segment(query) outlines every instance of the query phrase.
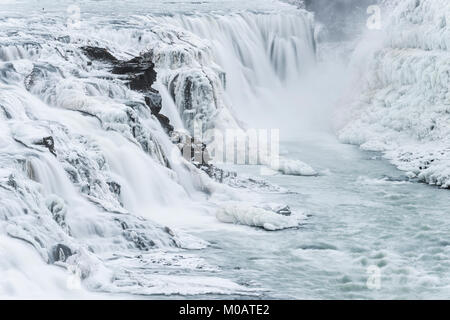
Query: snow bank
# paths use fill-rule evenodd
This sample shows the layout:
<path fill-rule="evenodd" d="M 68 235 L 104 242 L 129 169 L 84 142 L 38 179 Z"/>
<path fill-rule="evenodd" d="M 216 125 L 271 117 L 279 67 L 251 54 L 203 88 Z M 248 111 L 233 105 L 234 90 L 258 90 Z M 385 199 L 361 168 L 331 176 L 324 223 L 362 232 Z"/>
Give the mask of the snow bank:
<path fill-rule="evenodd" d="M 363 50 L 374 37 L 372 32 L 356 51 L 353 63 L 355 68 L 366 71 L 357 81 L 363 83 L 359 87 L 359 95 L 352 95 L 349 100 L 350 108 L 339 109 L 340 113 L 346 112 L 350 120 L 339 132 L 340 141 L 360 145 L 363 149 L 380 151 L 398 167 L 408 172 L 409 177 L 416 177 L 422 181 L 445 188 L 450 188 L 450 27 L 450 3 L 445 0 L 409 0 L 388 2 L 386 12 L 392 12 L 389 18 L 385 20 L 383 34 L 380 44 L 375 50 Z M 358 57 L 358 52 L 366 52 L 365 58 Z"/>

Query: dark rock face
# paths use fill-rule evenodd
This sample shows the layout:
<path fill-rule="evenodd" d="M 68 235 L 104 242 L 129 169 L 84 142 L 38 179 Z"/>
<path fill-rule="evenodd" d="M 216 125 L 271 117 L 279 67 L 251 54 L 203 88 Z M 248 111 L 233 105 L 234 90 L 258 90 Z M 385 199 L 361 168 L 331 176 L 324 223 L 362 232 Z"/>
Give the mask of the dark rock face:
<path fill-rule="evenodd" d="M 156 117 L 159 121 L 161 125 L 168 134 L 170 135 L 170 133 L 174 131 L 174 127 L 170 124 L 170 119 L 167 117 L 161 114 L 157 114 Z"/>
<path fill-rule="evenodd" d="M 55 145 L 53 137 L 49 136 L 50 137 L 45 137 L 40 141 L 37 142 L 36 145 L 42 145 L 46 147 L 54 156 L 57 156 L 55 148 Z"/>
<path fill-rule="evenodd" d="M 118 61 L 115 57 L 104 48 L 86 46 L 81 48 L 85 55 L 89 57 L 89 58 L 93 60 L 98 60 L 113 63 L 117 63 Z"/>
<path fill-rule="evenodd" d="M 118 196 L 120 196 L 121 192 L 121 185 L 113 181 L 111 182 L 107 182 L 108 185 L 111 192 L 112 192 Z"/>
<path fill-rule="evenodd" d="M 191 110 L 192 108 L 192 97 L 193 81 L 191 77 L 188 77 L 185 83 L 184 94 L 185 99 L 184 104 L 185 109 L 187 110 Z"/>
<path fill-rule="evenodd" d="M 52 248 L 52 255 L 51 257 L 53 262 L 61 261 L 62 262 L 66 262 L 66 261 L 69 257 L 73 255 L 72 250 L 67 246 L 63 244 L 58 244 Z"/>
<path fill-rule="evenodd" d="M 110 54 L 105 48 L 91 47 L 83 47 L 82 50 L 88 57 L 94 60 L 99 60 L 110 63 L 113 67 L 111 73 L 122 76 L 131 90 L 138 91 L 145 94 L 145 101 L 151 112 L 158 120 L 168 135 L 175 129 L 170 123 L 170 119 L 166 116 L 160 113 L 162 106 L 162 99 L 160 93 L 152 87 L 157 78 L 157 73 L 153 62 L 149 53 L 144 54 L 127 61 L 120 61 Z"/>
<path fill-rule="evenodd" d="M 158 93 L 150 92 L 145 96 L 145 100 L 146 104 L 150 109 L 153 115 L 155 115 L 159 114 L 162 108 L 162 100 L 161 96 Z"/>
<path fill-rule="evenodd" d="M 290 207 L 286 205 L 285 207 L 281 208 L 275 212 L 278 214 L 286 216 L 290 216 L 292 212 L 291 211 Z"/>
<path fill-rule="evenodd" d="M 155 91 L 151 87 L 157 78 L 157 74 L 155 70 L 155 66 L 151 59 L 150 54 L 144 54 L 144 55 L 136 57 L 128 61 L 118 63 L 113 69 L 112 74 L 127 75 L 129 82 L 128 84 L 130 89 L 143 92 L 148 91 Z"/>
<path fill-rule="evenodd" d="M 107 62 L 113 65 L 112 72 L 114 74 L 126 76 L 130 89 L 143 92 L 148 91 L 158 92 L 151 88 L 151 87 L 156 80 L 157 76 L 154 63 L 153 63 L 149 54 L 144 54 L 127 61 L 121 61 L 116 58 L 106 49 L 97 47 L 86 46 L 81 48 L 85 55 L 91 59 Z"/>

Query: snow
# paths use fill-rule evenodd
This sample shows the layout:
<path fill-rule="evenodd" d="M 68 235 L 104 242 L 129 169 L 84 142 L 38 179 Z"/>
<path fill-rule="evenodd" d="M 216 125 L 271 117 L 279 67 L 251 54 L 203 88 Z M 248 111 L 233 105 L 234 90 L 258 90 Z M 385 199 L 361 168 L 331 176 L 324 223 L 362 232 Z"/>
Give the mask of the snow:
<path fill-rule="evenodd" d="M 13 239 L 4 235 L 0 235 L 0 273 L 2 276 L 0 280 L 0 299 L 40 299 L 44 298 L 59 299 L 99 299 L 111 298 L 113 297 L 90 292 L 82 286 L 71 286 L 72 275 L 64 269 L 57 266 L 48 265 L 42 261 L 34 249 L 29 245 L 21 241 Z"/>
<path fill-rule="evenodd" d="M 273 231 L 297 227 L 300 225 L 302 216 L 286 216 L 267 209 L 271 207 L 271 206 L 264 208 L 254 206 L 239 204 L 230 204 L 220 208 L 219 208 L 216 214 L 217 219 L 226 223 L 247 225 L 248 226 L 260 227 L 269 231 Z"/>
<path fill-rule="evenodd" d="M 309 165 L 299 160 L 296 160 L 284 158 L 280 158 L 278 171 L 286 175 L 307 176 L 316 176 L 318 173 Z"/>
<path fill-rule="evenodd" d="M 356 85 L 357 90 L 344 100 L 349 106 L 343 106 L 338 112 L 347 114 L 347 120 L 339 133 L 340 141 L 360 145 L 363 149 L 383 152 L 388 159 L 400 169 L 406 171 L 408 176 L 444 188 L 450 188 L 450 51 L 450 26 L 449 21 L 450 3 L 446 1 L 423 0 L 419 1 L 394 1 L 388 4 L 391 14 L 385 22 L 384 29 L 380 34 L 369 33 L 357 49 L 352 61 L 354 69 L 365 70 L 354 80 L 362 85 Z"/>

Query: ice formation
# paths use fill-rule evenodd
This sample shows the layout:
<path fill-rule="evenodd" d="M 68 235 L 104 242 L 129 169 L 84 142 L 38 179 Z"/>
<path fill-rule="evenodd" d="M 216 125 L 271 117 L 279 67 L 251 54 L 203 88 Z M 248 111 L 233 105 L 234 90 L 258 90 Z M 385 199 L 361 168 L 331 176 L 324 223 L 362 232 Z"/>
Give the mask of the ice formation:
<path fill-rule="evenodd" d="M 21 260 L 31 246 L 44 262 L 73 272 L 82 279 L 83 287 L 91 291 L 136 294 L 252 294 L 253 290 L 218 277 L 174 276 L 178 269 L 213 270 L 199 259 L 191 258 L 187 250 L 201 249 L 208 245 L 205 241 L 168 227 L 165 222 L 185 218 L 196 211 L 208 212 L 207 197 L 216 190 L 225 191 L 223 197 L 233 197 L 229 187 L 276 191 L 280 189 L 263 181 L 240 178 L 227 173 L 220 181 L 229 186 L 220 186 L 204 172 L 183 158 L 167 134 L 166 119 L 176 130 L 191 132 L 197 123 L 205 130 L 213 128 L 223 129 L 243 127 L 233 105 L 244 104 L 247 90 L 256 106 L 258 94 L 273 84 L 282 86 L 315 56 L 311 16 L 302 10 L 287 14 L 238 12 L 221 16 L 207 13 L 189 16 L 177 15 L 173 16 L 137 14 L 132 16 L 100 17 L 88 11 L 80 26 L 70 28 L 64 16 L 51 11 L 33 13 L 30 3 L 30 16 L 7 10 L 0 23 L 0 236 L 22 240 L 30 247 L 19 249 L 13 259 Z M 157 79 L 150 91 L 158 91 L 162 99 L 161 115 L 150 108 L 147 94 L 129 85 L 128 76 L 114 71 L 115 64 L 144 56 L 150 57 L 157 73 Z M 284 215 L 289 211 L 281 205 L 279 213 L 261 208 L 249 208 L 247 213 L 234 211 L 239 222 L 272 230 L 296 226 L 298 221 Z M 37 290 L 27 295 L 22 287 L 12 288 L 3 281 L 0 285 L 0 296 L 35 296 L 43 293 Z M 31 270 L 23 267 L 17 272 L 18 286 Z M 61 287 L 63 273 L 55 272 L 55 286 Z M 159 276 L 142 271 L 150 265 L 159 270 Z M 0 263 L 0 272 L 11 272 L 10 263 Z M 0 248 L 0 257 L 10 254 L 9 246 Z M 36 270 L 53 271 L 40 263 Z M 247 36 L 247 41 L 237 41 L 236 35 Z M 182 210 L 182 217 L 167 217 Z M 228 216 L 234 210 L 223 209 Z M 285 57 L 286 47 L 290 55 Z"/>
<path fill-rule="evenodd" d="M 278 171 L 279 171 L 284 174 L 288 175 L 307 176 L 314 176 L 318 174 L 311 166 L 299 160 L 295 160 L 289 159 L 282 157 L 280 157 Z"/>
<path fill-rule="evenodd" d="M 444 0 L 410 0 L 386 2 L 385 12 L 390 12 L 383 22 L 383 30 L 370 32 L 354 53 L 353 62 L 355 69 L 363 70 L 355 82 L 362 82 L 361 86 L 355 86 L 360 94 L 353 94 L 344 102 L 351 105 L 346 124 L 339 134 L 341 141 L 361 145 L 362 149 L 380 151 L 398 167 L 407 172 L 409 177 L 445 188 L 450 188 L 450 39 L 449 2 Z M 346 112 L 347 106 L 339 110 L 341 114 Z"/>
<path fill-rule="evenodd" d="M 216 73 L 221 81 L 222 86 L 219 92 L 225 96 L 225 104 L 229 113 L 237 120 L 249 120 L 263 116 L 269 112 L 273 113 L 275 109 L 265 109 L 267 106 L 280 109 L 280 102 L 279 97 L 270 92 L 284 91 L 290 83 L 294 83 L 314 65 L 315 55 L 314 22 L 311 14 L 302 10 L 285 10 L 268 13 L 255 14 L 250 12 L 241 12 L 223 16 L 211 14 L 196 16 L 186 16 L 164 17 L 163 21 L 189 31 L 202 39 L 206 39 L 210 44 L 211 53 L 223 72 Z M 224 117 L 219 117 L 222 124 L 217 128 L 232 128 Z M 214 99 L 221 98 L 215 92 Z M 255 125 L 250 120 L 250 125 Z M 210 98 L 205 101 L 214 100 Z"/>
<path fill-rule="evenodd" d="M 250 226 L 260 227 L 269 231 L 273 231 L 297 227 L 299 226 L 303 217 L 301 216 L 286 216 L 280 211 L 284 208 L 275 207 L 279 212 L 274 211 L 274 206 L 266 206 L 263 208 L 255 206 L 236 204 L 231 204 L 219 209 L 216 215 L 219 220 L 226 223 L 240 224 Z"/>

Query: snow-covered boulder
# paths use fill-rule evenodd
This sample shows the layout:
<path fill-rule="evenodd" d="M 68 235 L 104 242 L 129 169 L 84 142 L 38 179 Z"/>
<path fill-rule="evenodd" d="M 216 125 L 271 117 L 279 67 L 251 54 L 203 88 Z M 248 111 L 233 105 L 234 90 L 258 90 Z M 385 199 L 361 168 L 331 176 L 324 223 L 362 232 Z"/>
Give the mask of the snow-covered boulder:
<path fill-rule="evenodd" d="M 217 219 L 222 222 L 227 223 L 238 224 L 262 228 L 268 231 L 273 231 L 297 227 L 301 224 L 301 217 L 297 216 L 287 216 L 282 213 L 273 211 L 273 207 L 269 205 L 264 207 L 241 204 L 230 204 L 219 209 L 216 214 Z"/>
<path fill-rule="evenodd" d="M 279 162 L 279 164 L 278 171 L 286 175 L 305 176 L 316 176 L 318 173 L 309 165 L 299 160 L 288 159 L 286 158 L 281 158 Z"/>

